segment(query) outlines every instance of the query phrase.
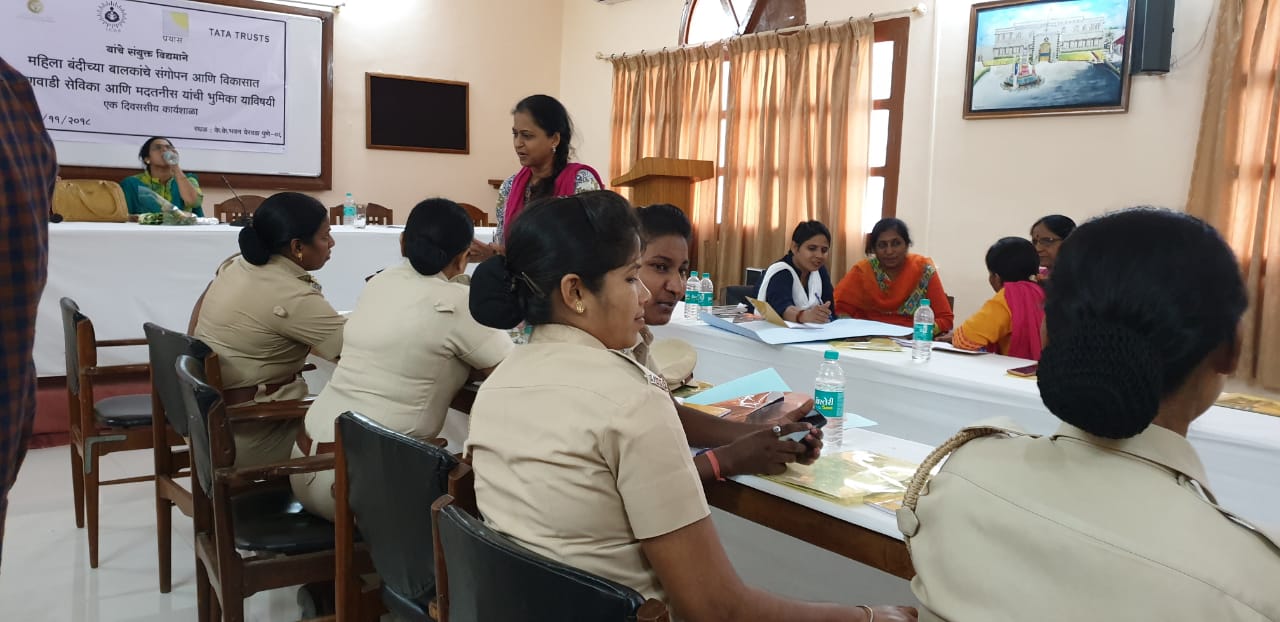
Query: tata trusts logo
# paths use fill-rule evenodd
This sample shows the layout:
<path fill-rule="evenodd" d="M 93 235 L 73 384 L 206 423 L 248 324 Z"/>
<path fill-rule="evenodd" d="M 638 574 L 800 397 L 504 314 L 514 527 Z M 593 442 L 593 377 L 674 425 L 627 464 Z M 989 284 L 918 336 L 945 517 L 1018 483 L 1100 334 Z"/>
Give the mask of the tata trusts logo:
<path fill-rule="evenodd" d="M 97 17 L 107 30 L 113 32 L 119 32 L 122 28 L 126 21 L 126 12 L 124 6 L 113 0 L 108 0 L 98 5 L 97 12 Z"/>

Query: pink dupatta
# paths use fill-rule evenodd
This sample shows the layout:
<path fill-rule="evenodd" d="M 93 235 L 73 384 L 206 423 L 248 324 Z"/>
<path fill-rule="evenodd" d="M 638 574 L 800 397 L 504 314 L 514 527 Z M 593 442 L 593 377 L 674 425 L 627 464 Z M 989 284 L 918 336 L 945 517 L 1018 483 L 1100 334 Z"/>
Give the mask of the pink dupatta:
<path fill-rule="evenodd" d="M 506 200 L 504 221 L 503 238 L 504 246 L 516 218 L 525 206 L 524 198 L 529 183 L 532 177 L 532 170 L 527 167 L 522 167 L 515 177 Z M 569 163 L 556 178 L 553 192 L 555 197 L 573 196 L 576 192 L 576 179 L 579 171 L 586 170 L 592 174 L 601 188 L 605 187 L 598 173 L 590 166 L 578 163 Z"/>
<path fill-rule="evenodd" d="M 1039 361 L 1042 347 L 1040 329 L 1044 314 L 1043 308 L 1045 295 L 1043 288 L 1039 284 L 1029 281 L 1004 283 L 1003 289 L 1006 302 L 1010 308 L 1012 328 L 1007 356 Z"/>

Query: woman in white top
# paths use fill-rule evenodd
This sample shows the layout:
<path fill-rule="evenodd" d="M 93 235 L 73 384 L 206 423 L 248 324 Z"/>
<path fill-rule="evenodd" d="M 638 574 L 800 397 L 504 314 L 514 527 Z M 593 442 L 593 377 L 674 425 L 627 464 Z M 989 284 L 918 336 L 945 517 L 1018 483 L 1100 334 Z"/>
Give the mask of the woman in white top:
<path fill-rule="evenodd" d="M 406 261 L 371 278 L 346 324 L 341 357 L 332 378 L 307 412 L 305 426 L 310 442 L 301 442 L 294 455 L 314 455 L 332 450 L 335 417 L 346 411 L 359 412 L 394 430 L 419 438 L 438 437 L 452 399 L 474 371 L 485 377 L 514 347 L 507 333 L 479 325 L 468 310 L 469 286 L 449 281 L 466 270 L 468 248 L 474 232 L 472 222 L 460 205 L 445 199 L 428 199 L 418 204 L 411 213 L 400 241 Z M 294 492 L 310 512 L 333 519 L 332 472 L 293 476 Z"/>
<path fill-rule="evenodd" d="M 831 244 L 831 236 L 827 227 L 818 221 L 807 221 L 799 223 L 793 232 L 791 247 L 787 255 L 766 269 L 756 298 L 766 302 L 786 320 L 798 322 L 823 323 L 832 320 L 833 288 L 826 264 Z"/>

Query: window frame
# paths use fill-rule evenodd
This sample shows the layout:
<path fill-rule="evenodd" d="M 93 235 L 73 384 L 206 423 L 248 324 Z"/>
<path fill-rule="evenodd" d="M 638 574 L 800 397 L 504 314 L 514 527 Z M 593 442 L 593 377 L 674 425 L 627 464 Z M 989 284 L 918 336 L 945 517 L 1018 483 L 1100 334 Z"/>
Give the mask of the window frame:
<path fill-rule="evenodd" d="M 868 177 L 882 177 L 885 181 L 882 201 L 881 218 L 896 217 L 901 173 L 902 134 L 904 123 L 904 110 L 908 46 L 909 42 L 910 17 L 902 17 L 874 22 L 874 39 L 876 43 L 892 41 L 894 45 L 890 98 L 873 101 L 873 110 L 889 110 L 889 124 L 886 156 L 884 166 L 868 168 Z"/>

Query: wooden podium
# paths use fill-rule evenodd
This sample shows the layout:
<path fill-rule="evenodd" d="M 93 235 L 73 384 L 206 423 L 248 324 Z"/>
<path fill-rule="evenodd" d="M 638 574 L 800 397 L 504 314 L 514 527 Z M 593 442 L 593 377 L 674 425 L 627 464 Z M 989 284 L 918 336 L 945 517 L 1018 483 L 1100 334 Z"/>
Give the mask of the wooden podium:
<path fill-rule="evenodd" d="M 693 186 L 695 182 L 712 178 L 716 174 L 713 161 L 650 157 L 638 159 L 629 172 L 612 180 L 611 185 L 633 188 L 632 203 L 638 207 L 658 203 L 669 203 L 680 208 L 692 222 Z"/>

